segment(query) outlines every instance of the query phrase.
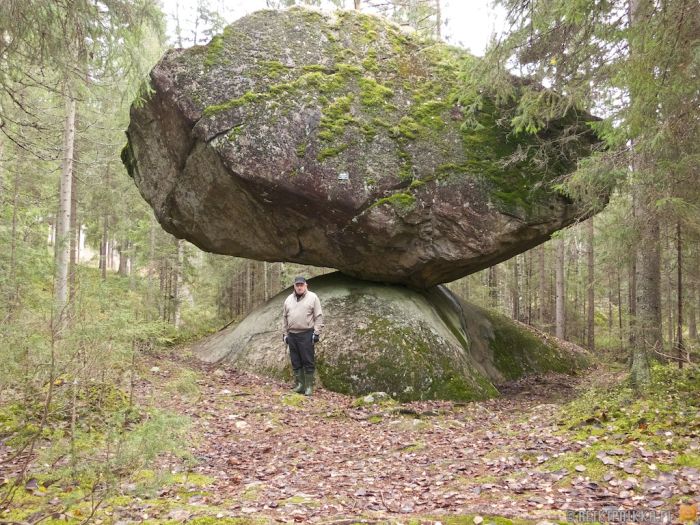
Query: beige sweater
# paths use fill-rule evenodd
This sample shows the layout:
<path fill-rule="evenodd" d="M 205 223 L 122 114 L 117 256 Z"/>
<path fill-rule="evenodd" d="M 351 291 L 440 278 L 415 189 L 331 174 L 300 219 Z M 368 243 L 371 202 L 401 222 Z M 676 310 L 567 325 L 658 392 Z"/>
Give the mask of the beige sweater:
<path fill-rule="evenodd" d="M 323 327 L 323 319 L 320 301 L 316 294 L 307 290 L 303 296 L 298 300 L 295 293 L 290 294 L 284 302 L 283 311 L 283 326 L 284 336 L 290 332 L 295 333 L 302 332 L 313 328 L 315 333 L 320 333 Z"/>

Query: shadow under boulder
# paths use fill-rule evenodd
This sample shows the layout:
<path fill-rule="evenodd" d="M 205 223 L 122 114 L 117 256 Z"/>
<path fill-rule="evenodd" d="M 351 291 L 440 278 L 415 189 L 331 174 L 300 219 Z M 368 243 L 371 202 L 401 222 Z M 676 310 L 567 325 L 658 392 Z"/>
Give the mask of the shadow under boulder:
<path fill-rule="evenodd" d="M 322 340 L 316 347 L 317 374 L 324 387 L 333 391 L 356 396 L 383 390 L 399 401 L 435 399 L 458 400 L 477 400 L 498 396 L 497 384 L 529 374 L 551 371 L 572 372 L 586 363 L 586 354 L 570 351 L 546 341 L 505 317 L 464 302 L 444 286 L 417 291 L 398 285 L 387 285 L 354 279 L 339 273 L 332 273 L 309 280 L 309 288 L 320 296 L 324 313 L 325 327 Z M 291 378 L 291 372 L 287 350 L 281 339 L 281 316 L 283 300 L 292 292 L 288 288 L 256 309 L 238 324 L 229 326 L 196 344 L 193 350 L 199 358 L 210 363 L 226 362 L 248 371 L 280 379 Z"/>

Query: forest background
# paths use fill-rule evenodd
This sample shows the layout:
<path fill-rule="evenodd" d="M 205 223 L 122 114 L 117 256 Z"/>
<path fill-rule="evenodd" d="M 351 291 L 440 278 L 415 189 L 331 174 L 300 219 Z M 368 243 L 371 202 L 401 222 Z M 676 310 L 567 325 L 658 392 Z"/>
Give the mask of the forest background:
<path fill-rule="evenodd" d="M 64 467 L 69 476 L 84 476 L 108 484 L 164 451 L 178 454 L 178 434 L 187 426 L 184 418 L 155 409 L 125 430 L 136 411 L 129 388 L 142 355 L 193 340 L 237 320 L 286 287 L 294 274 L 316 275 L 329 270 L 207 254 L 163 232 L 119 160 L 131 102 L 147 95 L 144 78 L 167 47 L 204 44 L 225 27 L 224 1 L 198 0 L 186 21 L 176 0 L 167 15 L 153 0 L 8 1 L 0 6 L 0 331 L 1 435 L 11 435 L 17 454 L 30 456 L 39 439 L 52 443 L 48 456 L 72 458 Z M 698 361 L 698 317 L 700 313 L 700 153 L 700 11 L 693 0 L 496 0 L 504 22 L 475 69 L 463 72 L 465 99 L 477 100 L 469 110 L 478 111 L 479 100 L 508 101 L 512 94 L 504 72 L 527 76 L 555 91 L 527 91 L 508 122 L 514 133 L 536 133 L 574 104 L 602 118 L 595 126 L 606 147 L 585 162 L 561 190 L 586 200 L 593 209 L 609 201 L 599 215 L 556 234 L 551 241 L 500 264 L 448 285 L 468 300 L 585 347 L 603 360 L 630 368 L 632 385 L 642 389 L 649 379 L 650 362 L 661 361 L 680 368 Z M 341 1 L 323 3 L 326 8 L 344 7 L 387 16 L 426 37 L 444 40 L 447 26 L 461 23 L 447 18 L 440 0 L 355 1 L 347 6 Z M 107 465 L 89 457 L 94 448 L 120 450 Z M 292 1 L 267 1 L 259 7 L 281 8 L 296 4 Z M 144 448 L 144 436 L 164 436 Z M 97 427 L 102 439 L 90 442 Z M 188 390 L 187 376 L 179 387 Z M 166 21 L 174 28 L 167 37 Z"/>

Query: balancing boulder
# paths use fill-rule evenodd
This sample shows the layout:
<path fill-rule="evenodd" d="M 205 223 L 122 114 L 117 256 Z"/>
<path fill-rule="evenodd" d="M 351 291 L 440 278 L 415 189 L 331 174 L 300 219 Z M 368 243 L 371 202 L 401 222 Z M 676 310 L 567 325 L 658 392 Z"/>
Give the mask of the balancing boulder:
<path fill-rule="evenodd" d="M 515 133 L 511 126 L 522 81 L 513 80 L 515 97 L 510 106 L 497 105 L 487 96 L 466 93 L 464 77 L 477 59 L 461 50 L 403 33 L 399 27 L 378 18 L 350 11 L 328 15 L 296 7 L 286 11 L 260 11 L 240 19 L 205 46 L 168 51 L 150 74 L 151 92 L 146 101 L 133 106 L 122 159 L 164 229 L 206 251 L 268 261 L 287 261 L 334 268 L 361 279 L 407 284 L 415 288 L 427 288 L 486 268 L 547 240 L 553 232 L 583 216 L 580 207 L 554 188 L 598 142 L 586 123 L 593 117 L 572 109 L 565 118 L 551 122 L 537 134 Z"/>

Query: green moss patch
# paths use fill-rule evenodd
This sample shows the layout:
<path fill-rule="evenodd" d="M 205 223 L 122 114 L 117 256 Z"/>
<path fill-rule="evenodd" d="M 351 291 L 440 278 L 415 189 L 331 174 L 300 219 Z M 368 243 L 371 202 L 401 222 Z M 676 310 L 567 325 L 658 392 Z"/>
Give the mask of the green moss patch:
<path fill-rule="evenodd" d="M 281 401 L 283 405 L 293 407 L 298 407 L 302 406 L 306 399 L 304 395 L 296 393 L 291 393 L 281 397 Z"/>
<path fill-rule="evenodd" d="M 641 392 L 634 391 L 626 381 L 616 385 L 591 388 L 578 398 L 564 407 L 560 421 L 563 428 L 574 433 L 579 438 L 595 435 L 617 435 L 619 440 L 639 440 L 647 443 L 650 448 L 674 450 L 680 454 L 685 454 L 685 440 L 700 430 L 700 423 L 697 419 L 697 414 L 700 409 L 700 372 L 695 369 L 681 371 L 672 366 L 655 365 L 652 369 L 652 380 L 648 388 Z M 669 441 L 668 431 L 673 438 Z"/>
<path fill-rule="evenodd" d="M 393 90 L 384 85 L 378 83 L 374 78 L 364 77 L 359 80 L 360 92 L 360 99 L 361 103 L 367 106 L 374 107 L 383 105 L 387 100 L 394 96 Z"/>
<path fill-rule="evenodd" d="M 696 370 L 680 371 L 672 366 L 655 366 L 652 370 L 652 384 L 643 392 L 634 392 L 625 380 L 613 385 L 595 386 L 562 408 L 559 419 L 560 431 L 579 444 L 580 450 L 565 453 L 544 463 L 541 468 L 550 472 L 564 468 L 570 474 L 560 482 L 567 485 L 573 476 L 581 475 L 599 482 L 607 472 L 621 480 L 633 473 L 638 477 L 656 477 L 659 472 L 671 472 L 682 467 L 700 468 L 700 462 L 696 454 L 689 453 L 690 443 L 696 438 L 700 425 L 697 420 L 697 414 L 700 409 L 700 373 Z"/>
<path fill-rule="evenodd" d="M 355 331 L 365 351 L 364 357 L 345 353 L 330 361 L 322 357 L 316 362 L 323 385 L 335 391 L 352 395 L 365 394 L 370 384 L 373 388 L 369 391 L 382 390 L 398 401 L 409 401 L 419 399 L 445 399 L 466 400 L 483 399 L 496 394 L 493 386 L 475 371 L 465 369 L 447 353 L 441 350 L 445 343 L 439 340 L 431 330 L 422 326 L 406 326 L 382 317 L 370 315 L 368 325 Z"/>
<path fill-rule="evenodd" d="M 506 379 L 510 380 L 519 378 L 528 373 L 539 373 L 549 371 L 568 373 L 572 373 L 586 364 L 585 357 L 575 355 L 544 343 L 536 336 L 525 330 L 520 328 L 503 315 L 487 310 L 480 310 L 492 323 L 494 336 L 490 343 L 494 364 Z"/>
<path fill-rule="evenodd" d="M 343 96 L 336 99 L 323 110 L 319 128 L 319 138 L 325 141 L 331 141 L 342 136 L 347 126 L 355 121 L 350 112 L 352 100 L 352 96 Z"/>
<path fill-rule="evenodd" d="M 215 65 L 219 62 L 219 57 L 224 47 L 224 35 L 215 35 L 207 46 L 207 55 L 205 59 L 204 64 L 208 69 Z"/>
<path fill-rule="evenodd" d="M 334 19 L 312 11 L 295 9 L 283 13 L 259 13 L 250 17 L 267 17 L 274 34 L 258 33 L 255 39 L 248 36 L 249 28 L 243 21 L 233 24 L 204 48 L 189 50 L 180 57 L 188 70 L 203 64 L 206 70 L 229 61 L 254 83 L 247 92 L 228 100 L 213 98 L 201 84 L 191 90 L 192 101 L 204 101 L 203 116 L 208 119 L 231 110 L 241 110 L 243 121 L 285 122 L 284 117 L 302 107 L 322 111 L 321 125 L 295 147 L 297 156 L 316 161 L 343 163 L 355 162 L 356 150 L 362 153 L 366 165 L 381 164 L 378 176 L 397 179 L 398 183 L 431 177 L 445 183 L 478 182 L 477 188 L 502 211 L 521 217 L 544 213 L 550 200 L 561 197 L 553 183 L 575 168 L 577 159 L 590 153 L 590 137 L 568 141 L 562 147 L 554 140 L 569 129 L 584 130 L 583 116 L 574 110 L 564 119 L 548 123 L 537 133 L 518 133 L 517 114 L 518 98 L 530 92 L 515 85 L 515 98 L 509 102 L 496 101 L 481 93 L 465 93 L 463 78 L 468 75 L 478 59 L 458 49 L 407 34 L 376 17 L 357 12 L 340 12 Z M 302 32 L 318 44 L 318 53 L 286 50 L 284 63 L 274 57 L 282 57 L 278 34 L 287 31 Z M 383 158 L 375 159 L 366 146 L 379 138 L 394 141 L 395 148 L 385 148 L 382 155 L 395 155 L 397 170 L 387 174 Z M 228 139 L 235 142 L 241 133 L 254 133 L 255 126 L 231 129 Z M 123 160 L 130 173 L 134 172 L 129 150 L 123 151 Z M 255 49 L 258 62 L 242 59 Z M 541 147 L 549 143 L 556 144 L 549 149 Z M 216 93 L 219 86 L 207 89 Z"/>
<path fill-rule="evenodd" d="M 378 200 L 372 206 L 380 206 L 386 204 L 390 205 L 400 212 L 410 211 L 416 203 L 416 199 L 413 194 L 400 192 Z"/>

